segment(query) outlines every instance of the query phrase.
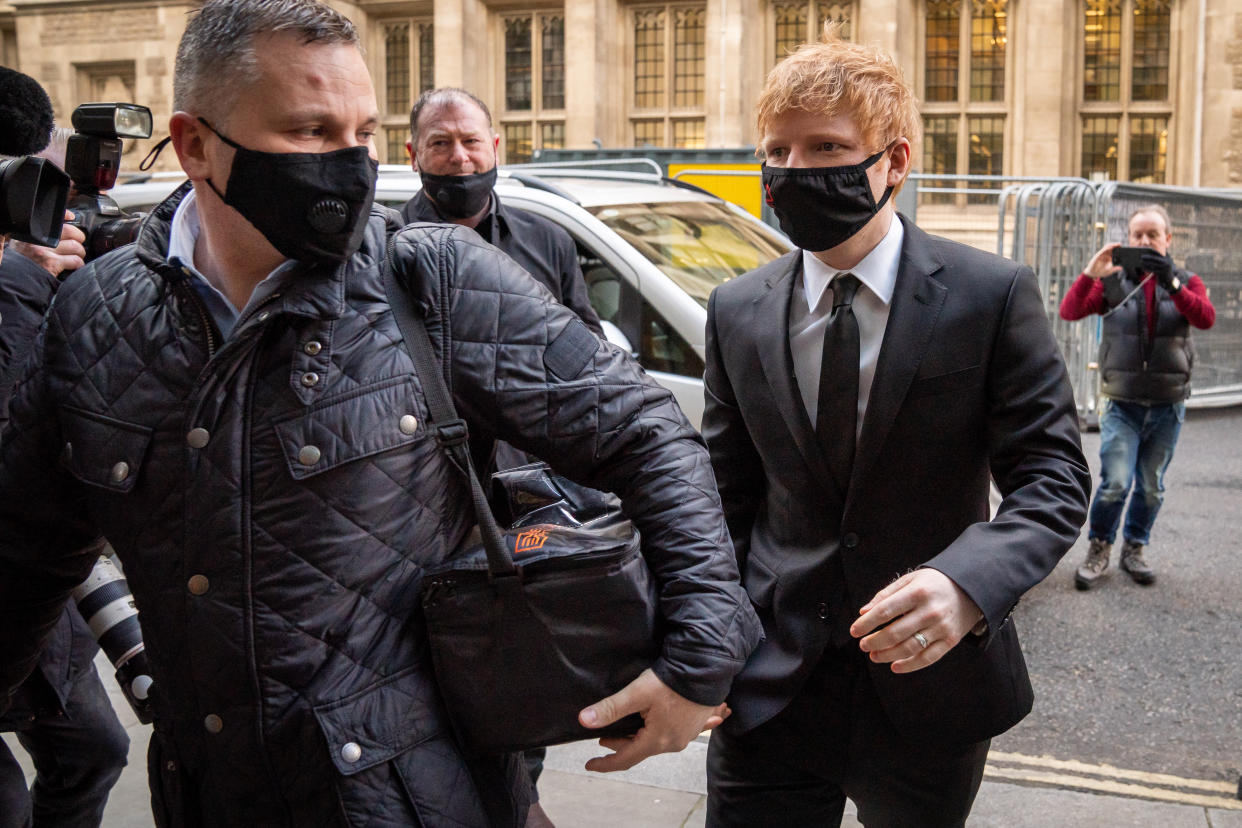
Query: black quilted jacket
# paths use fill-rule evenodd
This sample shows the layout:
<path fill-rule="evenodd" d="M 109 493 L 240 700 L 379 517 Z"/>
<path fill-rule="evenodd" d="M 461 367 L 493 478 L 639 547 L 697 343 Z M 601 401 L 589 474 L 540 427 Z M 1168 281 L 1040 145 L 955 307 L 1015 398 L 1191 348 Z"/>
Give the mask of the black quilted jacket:
<path fill-rule="evenodd" d="M 0 685 L 8 689 L 33 665 L 36 639 L 54 622 L 67 590 L 88 573 L 100 535 L 117 549 L 138 603 L 154 671 L 157 720 L 150 765 L 157 822 L 178 825 L 520 825 L 527 807 L 524 772 L 510 757 L 465 761 L 450 735 L 432 683 L 416 599 L 423 567 L 441 562 L 463 542 L 472 522 L 466 486 L 426 430 L 427 406 L 385 297 L 380 273 L 394 213 L 375 211 L 361 250 L 337 270 L 293 270 L 271 300 L 247 313 L 221 344 L 179 267 L 164 258 L 179 191 L 152 213 L 135 244 L 100 259 L 63 283 L 30 370 L 15 391 L 0 455 Z M 661 608 L 670 626 L 656 673 L 677 692 L 702 703 L 720 702 L 761 633 L 737 574 L 706 450 L 670 397 L 619 350 L 599 343 L 577 356 L 553 345 L 578 320 L 506 257 L 463 228 L 423 225 L 402 230 L 393 243 L 395 267 L 423 310 L 434 342 L 447 337 L 455 403 L 474 433 L 507 440 L 588 485 L 617 491 L 642 532 L 649 560 L 662 583 Z"/>

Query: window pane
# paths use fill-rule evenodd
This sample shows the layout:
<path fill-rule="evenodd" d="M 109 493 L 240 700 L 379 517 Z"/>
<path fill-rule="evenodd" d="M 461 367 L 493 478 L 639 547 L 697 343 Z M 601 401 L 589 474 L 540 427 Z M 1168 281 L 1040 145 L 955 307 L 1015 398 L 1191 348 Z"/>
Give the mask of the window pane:
<path fill-rule="evenodd" d="M 925 117 L 924 123 L 923 166 L 922 172 L 930 174 L 940 173 L 952 175 L 957 173 L 958 126 L 959 122 L 956 116 L 948 117 Z M 951 202 L 955 196 L 945 193 L 929 193 L 925 198 L 928 203 L 942 203 Z M 930 179 L 922 182 L 922 186 L 928 188 L 941 188 L 954 186 L 951 181 Z"/>
<path fill-rule="evenodd" d="M 405 145 L 410 136 L 408 128 L 403 127 L 399 128 L 384 128 L 384 141 L 386 149 L 386 156 L 385 163 L 394 164 L 407 164 L 409 160 Z"/>
<path fill-rule="evenodd" d="M 851 15 L 853 3 L 818 3 L 817 27 L 812 40 L 817 40 L 825 21 L 831 21 L 839 24 L 838 32 L 843 40 L 852 40 L 852 24 Z"/>
<path fill-rule="evenodd" d="M 564 98 L 565 57 L 564 38 L 564 17 L 557 15 L 543 15 L 541 19 L 541 96 L 540 108 L 545 109 L 564 109 Z"/>
<path fill-rule="evenodd" d="M 503 125 L 505 155 L 507 164 L 530 162 L 532 154 L 532 128 L 530 122 L 508 123 Z"/>
<path fill-rule="evenodd" d="M 421 23 L 419 27 L 419 51 L 418 55 L 419 69 L 419 95 L 434 88 L 434 28 L 432 23 Z"/>
<path fill-rule="evenodd" d="M 664 106 L 665 68 L 664 45 L 664 28 L 665 14 L 662 9 L 635 10 L 634 17 L 634 39 L 635 45 L 634 80 L 635 108 L 655 108 Z"/>
<path fill-rule="evenodd" d="M 701 107 L 703 103 L 705 80 L 705 8 L 674 8 L 674 87 L 673 106 L 678 107 Z"/>
<path fill-rule="evenodd" d="M 1120 0 L 1086 0 L 1084 24 L 1084 81 L 1083 98 L 1087 101 L 1120 101 L 1121 43 L 1121 17 Z"/>
<path fill-rule="evenodd" d="M 408 112 L 411 106 L 410 95 L 410 40 L 408 23 L 385 26 L 385 63 L 386 105 L 387 112 L 393 114 Z"/>
<path fill-rule="evenodd" d="M 648 146 L 657 147 L 665 145 L 664 136 L 664 121 L 660 119 L 643 119 L 633 121 L 634 135 L 634 146 L 639 147 Z"/>
<path fill-rule="evenodd" d="M 972 0 L 971 34 L 970 101 L 1004 101 L 1004 76 L 1006 48 L 1008 37 L 1007 0 Z"/>
<path fill-rule="evenodd" d="M 540 147 L 544 149 L 561 149 L 565 147 L 565 126 L 563 122 L 547 122 L 540 124 Z"/>
<path fill-rule="evenodd" d="M 505 37 L 505 109 L 510 110 L 530 110 L 532 105 L 531 97 L 532 89 L 531 20 L 529 16 L 517 18 L 508 18 L 504 19 Z"/>
<path fill-rule="evenodd" d="M 969 139 L 970 143 L 968 167 L 968 173 L 972 175 L 1003 175 L 1003 140 L 1005 120 L 1003 116 L 988 116 L 968 118 Z"/>
<path fill-rule="evenodd" d="M 960 10 L 961 0 L 928 0 L 927 7 L 925 55 L 925 100 L 931 102 L 958 100 L 958 73 L 960 30 Z"/>
<path fill-rule="evenodd" d="M 705 123 L 703 119 L 683 119 L 673 121 L 673 147 L 683 149 L 705 149 Z"/>
<path fill-rule="evenodd" d="M 924 140 L 923 173 L 936 173 L 957 174 L 957 151 L 958 121 L 956 117 L 926 117 L 924 127 Z"/>
<path fill-rule="evenodd" d="M 1170 3 L 1166 0 L 1136 0 L 1134 10 L 1133 65 L 1131 99 L 1137 101 L 1158 101 L 1168 99 L 1168 87 L 1170 40 Z"/>
<path fill-rule="evenodd" d="M 1167 141 L 1168 137 L 1168 117 L 1130 117 L 1130 180 L 1136 183 L 1151 184 L 1163 184 L 1166 180 Z"/>
<path fill-rule="evenodd" d="M 1005 120 L 1003 116 L 969 117 L 967 124 L 969 134 L 968 175 L 1002 175 L 1004 171 L 1004 128 Z M 995 203 L 996 199 L 992 194 L 973 195 L 967 200 L 971 203 Z M 995 188 L 993 184 L 975 184 L 974 187 Z"/>
<path fill-rule="evenodd" d="M 1095 181 L 1117 179 L 1117 159 L 1119 124 L 1119 117 L 1108 116 L 1104 117 L 1084 117 L 1083 122 L 1082 155 L 1082 176 Z"/>
<path fill-rule="evenodd" d="M 775 21 L 774 59 L 778 62 L 807 40 L 808 14 L 808 5 L 804 2 L 793 2 L 789 3 L 778 3 L 773 6 Z"/>

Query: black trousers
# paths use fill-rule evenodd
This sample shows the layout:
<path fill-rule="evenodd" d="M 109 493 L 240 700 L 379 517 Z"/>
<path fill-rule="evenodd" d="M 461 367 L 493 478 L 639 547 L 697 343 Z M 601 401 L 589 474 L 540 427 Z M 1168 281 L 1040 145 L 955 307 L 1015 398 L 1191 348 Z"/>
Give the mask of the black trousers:
<path fill-rule="evenodd" d="M 866 673 L 866 655 L 851 646 L 846 649 L 830 648 L 790 705 L 768 722 L 742 734 L 732 733 L 727 723 L 713 732 L 708 751 L 708 828 L 839 826 L 847 797 L 857 804 L 859 821 L 870 828 L 932 828 L 964 825 L 981 782 L 990 740 L 957 747 L 913 741 L 900 735 L 890 723 Z"/>
<path fill-rule="evenodd" d="M 109 793 L 127 763 L 129 738 L 116 713 L 94 667 L 89 667 L 75 680 L 66 703 L 64 715 L 41 716 L 16 728 L 17 739 L 29 754 L 36 770 L 36 779 L 28 792 L 20 765 L 5 745 L 0 742 L 0 826 L 55 826 L 59 828 L 95 828 L 100 825 Z M 43 681 L 42 676 L 35 675 L 27 681 Z"/>

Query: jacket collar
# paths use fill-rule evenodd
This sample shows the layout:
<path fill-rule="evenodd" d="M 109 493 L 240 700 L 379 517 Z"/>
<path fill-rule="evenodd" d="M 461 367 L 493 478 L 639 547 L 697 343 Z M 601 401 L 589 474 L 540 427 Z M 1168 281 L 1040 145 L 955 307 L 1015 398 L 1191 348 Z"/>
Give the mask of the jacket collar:
<path fill-rule="evenodd" d="M 948 291 L 947 287 L 934 277 L 944 266 L 932 238 L 899 213 L 905 231 L 894 296 L 860 436 L 846 509 L 869 470 L 873 467 L 929 345 Z"/>
<path fill-rule="evenodd" d="M 347 261 L 333 268 L 304 266 L 291 273 L 278 301 L 271 309 L 276 312 L 311 318 L 338 319 L 346 307 L 345 292 L 346 282 L 355 271 L 384 265 L 389 224 L 396 224 L 391 210 L 375 205 L 372 210 L 361 248 Z M 188 180 L 153 209 L 140 226 L 136 241 L 137 256 L 143 264 L 172 284 L 187 278 L 182 270 L 169 261 L 169 244 L 173 217 L 179 204 L 193 188 Z"/>

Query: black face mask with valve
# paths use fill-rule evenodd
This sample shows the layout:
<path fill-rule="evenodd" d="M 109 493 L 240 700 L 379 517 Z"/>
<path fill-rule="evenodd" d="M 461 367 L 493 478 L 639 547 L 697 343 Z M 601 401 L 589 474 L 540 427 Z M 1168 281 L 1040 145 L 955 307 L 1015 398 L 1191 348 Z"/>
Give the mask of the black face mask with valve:
<path fill-rule="evenodd" d="M 487 172 L 458 175 L 439 175 L 420 170 L 419 172 L 424 190 L 434 203 L 441 216 L 451 219 L 461 219 L 470 218 L 480 213 L 488 206 L 490 197 L 497 180 L 497 169 L 494 167 Z"/>
<path fill-rule="evenodd" d="M 363 145 L 321 153 L 269 153 L 245 148 L 216 131 L 204 118 L 198 120 L 236 151 L 224 193 L 208 178 L 207 183 L 220 198 L 253 225 L 277 251 L 288 258 L 309 263 L 333 265 L 343 262 L 360 248 L 374 197 L 378 165 Z"/>
<path fill-rule="evenodd" d="M 762 167 L 762 182 L 767 203 L 778 218 L 781 229 L 798 248 L 813 252 L 828 250 L 846 241 L 860 231 L 885 204 L 894 190 L 889 186 L 878 203 L 874 199 L 867 170 L 877 162 L 887 150 L 882 150 L 858 164 L 838 166 L 805 168 Z"/>

